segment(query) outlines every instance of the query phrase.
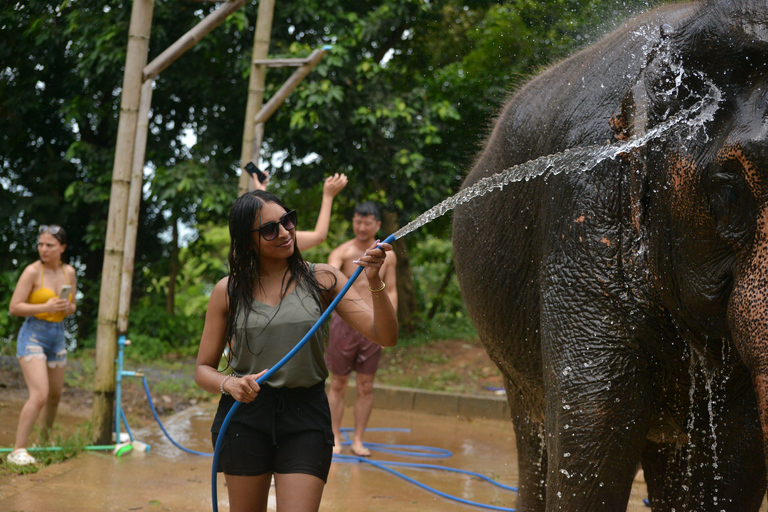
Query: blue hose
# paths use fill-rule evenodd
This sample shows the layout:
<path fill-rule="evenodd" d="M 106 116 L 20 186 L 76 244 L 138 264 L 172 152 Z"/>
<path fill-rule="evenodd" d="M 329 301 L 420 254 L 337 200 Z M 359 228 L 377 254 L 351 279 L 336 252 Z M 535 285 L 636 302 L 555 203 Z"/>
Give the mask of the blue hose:
<path fill-rule="evenodd" d="M 123 410 L 122 407 L 119 407 L 120 418 L 122 418 L 122 421 L 125 427 L 130 440 L 132 443 L 134 440 L 134 438 L 128 424 L 127 419 Z M 115 442 L 116 444 L 120 444 L 120 439 L 115 438 Z"/>
<path fill-rule="evenodd" d="M 402 456 L 429 458 L 447 458 L 453 456 L 449 450 L 435 447 L 381 443 L 376 443 L 364 442 L 364 446 L 372 451 L 377 451 Z M 372 432 L 376 431 L 387 432 L 410 432 L 410 429 L 378 428 L 366 428 L 364 432 Z M 341 428 L 340 430 L 345 440 L 341 442 L 341 446 L 347 446 L 352 444 L 347 433 L 355 429 L 345 428 Z"/>
<path fill-rule="evenodd" d="M 142 376 L 143 383 L 150 407 L 154 417 L 162 431 L 174 446 L 188 453 L 203 456 L 213 456 L 213 453 L 201 452 L 186 448 L 177 443 L 169 434 L 164 427 L 157 413 L 151 397 L 146 377 Z"/>
<path fill-rule="evenodd" d="M 464 504 L 486 509 L 507 512 L 515 512 L 516 509 L 509 508 L 475 502 L 445 493 L 425 484 L 387 466 L 395 466 L 415 468 L 425 468 L 460 473 L 475 476 L 506 490 L 517 492 L 516 488 L 500 484 L 481 474 L 449 467 L 426 464 L 420 464 L 399 462 L 381 461 L 376 461 L 361 457 L 345 455 L 334 455 L 334 460 L 341 461 L 366 463 L 399 477 L 419 487 L 444 498 Z"/>
<path fill-rule="evenodd" d="M 359 266 L 339 293 L 330 304 L 310 330 L 297 344 L 292 350 L 262 376 L 257 379 L 259 386 L 269 379 L 303 347 L 327 319 L 365 267 Z M 236 401 L 232 406 L 225 417 L 220 429 L 215 446 L 213 457 L 212 470 L 212 502 L 213 512 L 218 512 L 217 483 L 217 469 L 225 432 L 233 416 L 242 402 Z M 390 235 L 382 243 L 391 243 L 396 239 L 394 235 Z"/>
<path fill-rule="evenodd" d="M 518 488 L 501 484 L 482 474 L 441 465 L 388 461 L 373 461 L 367 458 L 358 456 L 336 454 L 333 462 L 353 462 L 368 463 L 378 468 L 388 472 L 435 494 L 447 499 L 476 507 L 509 512 L 514 512 L 515 509 L 494 506 L 471 501 L 437 490 L 386 466 L 391 466 L 408 468 L 437 470 L 458 473 L 476 477 L 506 491 L 518 492 Z M 377 451 L 405 456 L 428 458 L 450 457 L 452 453 L 448 450 L 426 446 L 404 445 L 373 443 L 365 442 L 364 446 L 372 451 Z M 349 428 L 342 428 L 341 431 L 345 439 L 341 445 L 351 445 L 348 432 L 354 430 Z M 366 429 L 366 432 L 375 431 L 392 431 L 409 432 L 409 429 L 397 429 L 382 428 L 378 429 Z"/>

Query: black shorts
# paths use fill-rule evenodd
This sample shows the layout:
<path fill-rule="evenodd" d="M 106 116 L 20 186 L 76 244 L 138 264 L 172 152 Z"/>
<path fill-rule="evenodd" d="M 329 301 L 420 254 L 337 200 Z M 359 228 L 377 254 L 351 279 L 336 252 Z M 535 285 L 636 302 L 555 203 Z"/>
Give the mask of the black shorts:
<path fill-rule="evenodd" d="M 241 404 L 231 419 L 222 444 L 217 471 L 230 475 L 255 476 L 273 472 L 282 474 L 299 473 L 316 476 L 325 482 L 331 465 L 334 437 L 332 432 L 330 411 L 323 381 L 310 388 L 273 388 L 263 385 L 257 398 L 249 404 Z M 212 441 L 215 448 L 221 424 L 234 402 L 233 397 L 224 395 L 221 399 L 212 428 Z"/>

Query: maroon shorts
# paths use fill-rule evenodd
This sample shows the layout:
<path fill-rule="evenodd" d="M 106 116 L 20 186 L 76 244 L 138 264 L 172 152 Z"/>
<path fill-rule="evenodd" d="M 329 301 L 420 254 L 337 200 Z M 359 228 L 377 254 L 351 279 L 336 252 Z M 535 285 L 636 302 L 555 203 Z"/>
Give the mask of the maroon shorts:
<path fill-rule="evenodd" d="M 353 370 L 361 374 L 373 375 L 376 371 L 381 357 L 381 347 L 360 334 L 350 326 L 338 315 L 334 312 L 332 316 L 329 331 L 329 340 L 326 355 L 326 364 L 331 373 L 338 375 L 347 375 Z"/>

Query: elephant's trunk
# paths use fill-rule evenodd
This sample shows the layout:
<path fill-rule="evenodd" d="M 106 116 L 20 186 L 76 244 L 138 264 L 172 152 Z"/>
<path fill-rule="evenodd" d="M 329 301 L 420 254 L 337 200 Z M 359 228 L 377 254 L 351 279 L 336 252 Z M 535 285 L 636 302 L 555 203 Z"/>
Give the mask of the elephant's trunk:
<path fill-rule="evenodd" d="M 754 248 L 748 261 L 744 262 L 729 302 L 728 316 L 734 343 L 751 376 L 756 395 L 763 435 L 765 453 L 768 446 L 768 208 L 764 208 L 758 220 L 758 226 Z M 768 459 L 765 465 L 768 469 Z"/>

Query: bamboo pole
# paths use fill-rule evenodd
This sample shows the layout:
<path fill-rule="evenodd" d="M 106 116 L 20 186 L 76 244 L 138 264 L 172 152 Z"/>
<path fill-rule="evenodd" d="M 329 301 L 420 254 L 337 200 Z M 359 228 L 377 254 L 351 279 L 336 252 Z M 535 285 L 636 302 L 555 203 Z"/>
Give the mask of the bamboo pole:
<path fill-rule="evenodd" d="M 297 69 L 285 82 L 281 87 L 259 111 L 255 118 L 255 124 L 265 123 L 290 94 L 319 62 L 331 47 L 325 45 L 322 49 L 314 50 L 306 60 L 306 62 Z"/>
<path fill-rule="evenodd" d="M 146 63 L 154 4 L 154 0 L 133 0 L 122 92 L 121 107 L 113 168 L 110 200 L 99 303 L 96 348 L 96 369 L 94 385 L 94 400 L 92 416 L 94 444 L 109 444 L 111 437 L 115 389 L 115 360 L 117 345 L 116 327 L 125 230 L 127 212 L 129 183 L 131 172 L 143 67 Z"/>
<path fill-rule="evenodd" d="M 251 148 L 252 160 L 256 166 L 258 164 L 261 146 L 263 141 L 265 128 L 264 123 L 257 123 L 254 128 L 254 135 Z M 249 185 L 253 182 L 249 180 Z"/>
<path fill-rule="evenodd" d="M 269 68 L 290 67 L 297 67 L 302 65 L 308 62 L 308 58 L 278 58 L 274 59 L 257 59 L 253 60 L 253 64 L 260 65 L 264 65 Z"/>
<path fill-rule="evenodd" d="M 220 24 L 231 14 L 243 6 L 247 0 L 228 0 L 181 37 L 158 56 L 143 69 L 143 81 L 154 78 L 165 69 L 181 55 L 193 46 Z M 270 28 L 271 26 L 271 16 L 270 18 Z M 261 3 L 260 8 L 259 12 L 261 12 Z"/>
<path fill-rule="evenodd" d="M 142 85 L 134 149 L 125 235 L 122 271 L 118 312 L 117 329 L 119 334 L 127 333 L 133 278 L 138 224 L 143 178 L 143 172 L 148 134 L 149 116 L 152 98 L 154 79 L 148 80 Z"/>
<path fill-rule="evenodd" d="M 261 107 L 265 90 L 266 68 L 265 64 L 254 64 L 255 61 L 266 59 L 268 55 L 274 9 L 274 0 L 260 0 L 255 34 L 250 77 L 241 151 L 241 170 L 252 160 L 258 167 L 259 152 L 261 144 L 254 151 L 254 142 L 256 138 L 256 128 L 255 117 Z M 251 189 L 252 182 L 248 173 L 242 171 L 238 186 L 238 196 Z"/>

